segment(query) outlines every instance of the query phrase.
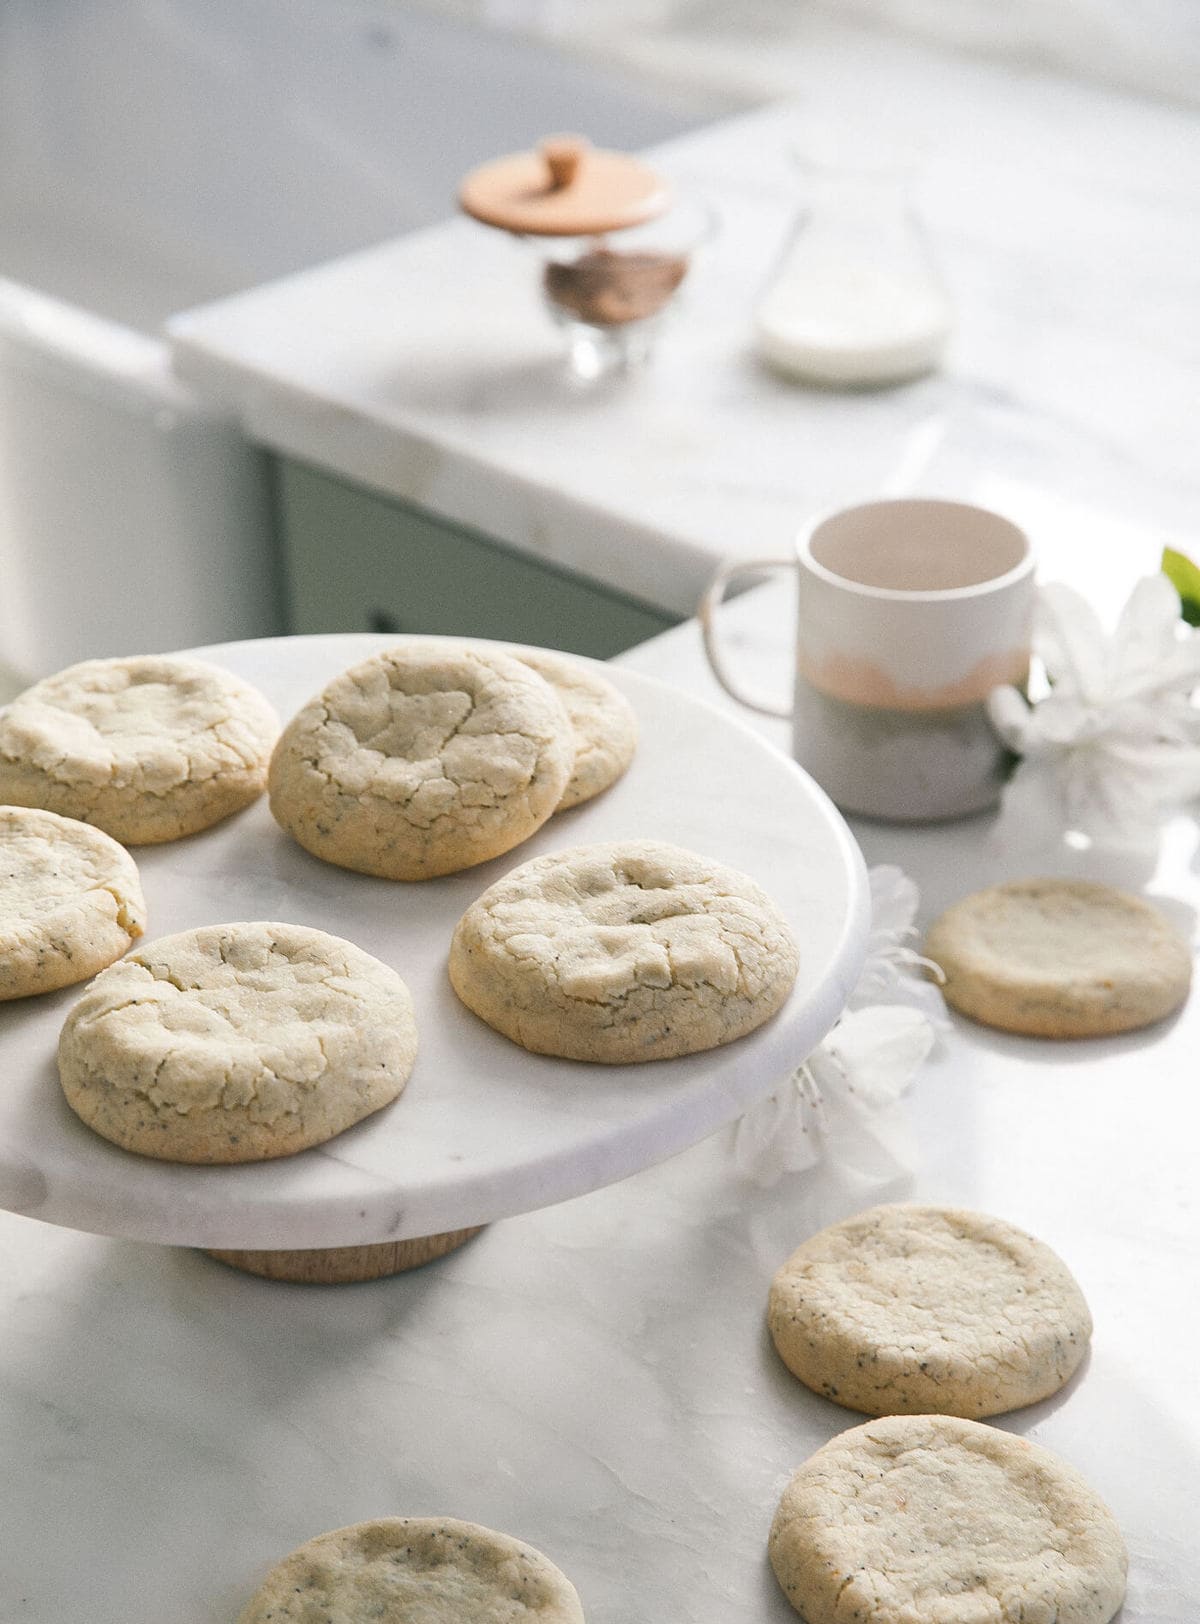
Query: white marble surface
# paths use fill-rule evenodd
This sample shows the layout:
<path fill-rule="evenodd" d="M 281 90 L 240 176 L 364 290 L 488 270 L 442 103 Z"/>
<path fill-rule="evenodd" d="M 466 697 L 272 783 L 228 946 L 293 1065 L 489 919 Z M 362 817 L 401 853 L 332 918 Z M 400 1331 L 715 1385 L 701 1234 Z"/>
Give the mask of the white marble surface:
<path fill-rule="evenodd" d="M 1131 1551 L 1130 1591 L 1120 1624 L 1194 1624 L 1200 1585 L 1195 1509 L 1200 1460 L 1195 1166 L 1200 1117 L 1194 1070 L 1200 1006 L 1194 1001 L 1174 1023 L 1130 1037 L 1053 1048 L 954 1022 L 902 1107 L 917 1142 L 913 1176 L 875 1187 L 829 1166 L 759 1192 L 733 1176 L 727 1130 L 666 1164 L 575 1201 L 494 1225 L 463 1250 L 415 1274 L 354 1288 L 285 1287 L 234 1274 L 197 1252 L 88 1236 L 0 1213 L 0 1460 L 4 1461 L 0 1617 L 28 1624 L 230 1624 L 270 1563 L 314 1532 L 381 1513 L 456 1514 L 509 1530 L 546 1549 L 577 1582 L 591 1624 L 795 1624 L 764 1558 L 775 1499 L 792 1468 L 855 1417 L 797 1385 L 777 1362 L 762 1324 L 767 1283 L 780 1260 L 818 1225 L 882 1198 L 911 1197 L 979 1206 L 1033 1230 L 1057 1248 L 1082 1282 L 1097 1324 L 1091 1357 L 1063 1395 L 998 1421 L 1071 1459 L 1115 1508 Z M 924 890 L 923 917 L 993 872 L 985 818 L 923 831 L 856 825 L 870 858 L 904 862 Z M 764 681 L 787 659 L 787 594 L 771 587 L 731 607 L 732 631 Z M 717 703 L 692 624 L 624 656 L 622 667 L 670 680 Z M 1153 890 L 1186 917 L 1200 901 L 1195 824 L 1176 826 Z M 1110 599 L 1127 584 L 1114 570 Z"/>
<path fill-rule="evenodd" d="M 590 390 L 569 387 L 559 370 L 558 341 L 536 299 L 536 268 L 517 244 L 465 221 L 448 224 L 178 318 L 171 326 L 179 371 L 218 399 L 235 402 L 255 439 L 680 613 L 690 612 L 715 558 L 780 549 L 812 511 L 882 493 L 972 496 L 1029 523 L 1044 517 L 1093 528 L 1098 544 L 1149 517 L 1164 532 L 1190 530 L 1200 498 L 1193 432 L 1200 395 L 1200 308 L 1192 269 L 1200 260 L 1200 115 L 1030 73 L 962 60 L 822 24 L 794 62 L 796 103 L 723 123 L 659 150 L 662 168 L 716 205 L 724 225 L 646 372 Z M 859 147 L 922 154 L 921 205 L 958 310 L 958 331 L 945 372 L 906 386 L 863 395 L 812 391 L 771 377 L 750 353 L 750 314 L 799 199 L 788 147 L 851 125 Z"/>
<path fill-rule="evenodd" d="M 184 1167 L 126 1153 L 87 1129 L 69 1110 L 56 1081 L 57 1032 L 81 989 L 0 1005 L 0 1207 L 86 1230 L 172 1244 L 242 1248 L 341 1246 L 453 1231 L 564 1199 L 625 1176 L 700 1140 L 766 1093 L 829 1029 L 857 978 L 866 942 L 867 898 L 861 858 L 839 815 L 812 782 L 749 729 L 653 680 L 617 671 L 640 722 L 639 748 L 631 769 L 606 795 L 549 822 L 515 851 L 460 873 L 412 887 L 354 874 L 311 858 L 276 826 L 264 801 L 194 838 L 136 852 L 148 906 L 150 938 L 230 919 L 284 919 L 345 937 L 399 970 L 412 993 L 419 1032 L 418 1060 L 401 1099 L 335 1139 L 297 1156 L 252 1166 Z M 804 948 L 797 984 L 777 1017 L 735 1045 L 648 1066 L 594 1066 L 529 1055 L 467 1012 L 450 989 L 444 968 L 451 933 L 464 910 L 500 875 L 534 856 L 599 840 L 662 837 L 748 872 L 772 894 Z M 265 640 L 197 651 L 259 686 L 286 719 L 339 671 L 398 640 L 377 634 Z M 679 784 L 702 777 L 705 794 L 681 798 Z"/>
<path fill-rule="evenodd" d="M 997 1423 L 1030 1435 L 1078 1465 L 1115 1508 L 1131 1550 L 1130 1590 L 1120 1624 L 1195 1624 L 1200 1598 L 1195 1509 L 1200 1472 L 1197 1176 L 1196 1001 L 1171 1024 L 1126 1038 L 1054 1048 L 953 1023 L 903 1108 L 918 1146 L 912 1178 L 876 1188 L 826 1167 L 760 1193 L 733 1177 L 726 1131 L 664 1165 L 563 1205 L 498 1223 L 461 1251 L 416 1274 L 357 1288 L 291 1288 L 236 1275 L 196 1252 L 84 1235 L 0 1212 L 0 1618 L 22 1624 L 230 1624 L 269 1564 L 316 1531 L 380 1513 L 457 1514 L 513 1531 L 548 1551 L 578 1583 L 591 1624 L 795 1624 L 765 1562 L 766 1528 L 789 1470 L 854 1418 L 790 1380 L 763 1331 L 764 1296 L 774 1267 L 816 1226 L 878 1199 L 905 1196 L 977 1205 L 1032 1229 L 1061 1251 L 1083 1285 L 1097 1322 L 1092 1355 L 1064 1395 Z M 773 385 L 744 356 L 744 312 L 701 290 L 656 367 L 616 404 L 570 398 L 548 385 L 550 340 L 514 296 L 513 358 L 500 334 L 473 368 L 456 348 L 433 358 L 428 409 L 413 408 L 416 383 L 391 369 L 388 333 L 363 336 L 343 377 L 346 334 L 362 314 L 330 307 L 321 290 L 367 266 L 405 353 L 420 352 L 413 325 L 446 314 L 432 295 L 464 238 L 457 229 L 325 272 L 288 294 L 314 331 L 265 324 L 261 362 L 208 356 L 213 383 L 242 390 L 250 419 L 310 457 L 330 447 L 347 472 L 496 517 L 487 527 L 602 574 L 622 568 L 681 606 L 714 551 L 780 549 L 809 506 L 906 488 L 987 501 L 1028 525 L 1050 575 L 1069 574 L 1110 610 L 1172 535 L 1190 547 L 1198 503 L 1192 447 L 1200 373 L 1193 302 L 1198 149 L 1191 120 L 1078 90 L 954 65 L 889 81 L 914 123 L 947 130 L 929 173 L 930 201 L 963 312 L 958 352 L 949 374 L 888 396 L 818 398 Z M 932 830 L 855 825 L 869 860 L 902 862 L 922 885 L 923 915 L 1005 869 L 977 819 Z M 783 688 L 790 634 L 786 588 L 767 588 L 730 607 L 730 629 L 752 671 Z M 801 65 L 808 99 L 870 107 L 887 89 L 878 57 L 820 49 Z M 725 704 L 705 670 L 692 624 L 627 655 L 621 664 Z M 1196 825 L 1174 825 L 1151 889 L 1191 930 L 1200 898 Z M 761 190 L 708 145 L 694 155 L 742 221 L 778 221 L 784 195 L 772 159 Z M 393 279 L 410 254 L 422 257 L 429 303 L 406 299 Z M 779 114 L 740 127 L 761 148 Z"/>

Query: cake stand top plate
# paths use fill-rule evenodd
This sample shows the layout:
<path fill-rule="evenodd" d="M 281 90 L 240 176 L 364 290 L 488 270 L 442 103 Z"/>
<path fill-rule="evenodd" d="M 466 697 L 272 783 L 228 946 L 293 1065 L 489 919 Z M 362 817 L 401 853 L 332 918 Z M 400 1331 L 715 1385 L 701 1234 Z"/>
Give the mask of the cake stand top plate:
<path fill-rule="evenodd" d="M 324 1145 L 283 1160 L 232 1167 L 181 1166 L 137 1156 L 109 1144 L 74 1118 L 58 1087 L 55 1056 L 59 1027 L 81 988 L 0 1005 L 0 1207 L 83 1230 L 169 1244 L 251 1249 L 333 1247 L 398 1240 L 476 1225 L 585 1193 L 673 1155 L 742 1113 L 810 1052 L 840 1013 L 864 957 L 869 913 L 865 872 L 856 843 L 829 800 L 797 766 L 741 724 L 659 682 L 605 666 L 604 672 L 631 700 L 641 725 L 638 753 L 626 777 L 602 797 L 550 820 L 531 840 L 494 861 L 439 879 L 410 885 L 357 875 L 311 858 L 274 824 L 264 799 L 219 826 L 177 843 L 135 849 L 149 911 L 148 939 L 205 924 L 257 919 L 298 922 L 350 939 L 398 970 L 412 990 L 421 1047 L 408 1088 L 397 1102 Z M 801 971 L 788 1004 L 766 1027 L 726 1047 L 675 1060 L 612 1068 L 531 1055 L 495 1033 L 458 1003 L 445 972 L 450 935 L 466 907 L 501 874 L 532 856 L 580 844 L 624 838 L 661 839 L 691 848 L 751 874 L 782 908 L 801 947 Z M 404 638 L 342 634 L 250 641 L 191 651 L 256 683 L 286 719 L 340 670 Z"/>

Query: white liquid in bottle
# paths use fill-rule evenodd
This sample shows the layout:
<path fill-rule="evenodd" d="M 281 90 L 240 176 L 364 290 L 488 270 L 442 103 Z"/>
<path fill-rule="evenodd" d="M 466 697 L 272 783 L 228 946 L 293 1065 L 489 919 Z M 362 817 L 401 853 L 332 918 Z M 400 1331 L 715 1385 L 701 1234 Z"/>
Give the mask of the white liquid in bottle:
<path fill-rule="evenodd" d="M 757 350 L 774 369 L 805 381 L 851 387 L 899 382 L 935 368 L 942 361 L 953 324 L 952 309 L 905 193 L 904 170 L 803 166 L 808 200 L 775 275 L 755 314 Z"/>
<path fill-rule="evenodd" d="M 860 263 L 807 259 L 786 271 L 769 290 L 756 315 L 756 336 L 759 352 L 775 368 L 797 378 L 835 385 L 863 385 L 902 381 L 935 368 L 943 358 L 954 320 L 948 299 L 934 280 L 918 273 L 880 269 Z"/>

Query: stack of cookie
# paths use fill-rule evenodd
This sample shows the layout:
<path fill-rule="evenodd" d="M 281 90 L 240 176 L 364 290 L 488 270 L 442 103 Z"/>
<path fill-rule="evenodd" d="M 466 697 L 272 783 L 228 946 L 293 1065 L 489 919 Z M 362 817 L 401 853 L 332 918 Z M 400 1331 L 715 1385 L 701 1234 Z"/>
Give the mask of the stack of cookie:
<path fill-rule="evenodd" d="M 308 852 L 338 866 L 393 880 L 419 881 L 459 871 L 507 852 L 534 834 L 554 812 L 581 804 L 609 787 L 630 765 L 636 742 L 636 722 L 631 707 L 611 684 L 577 663 L 546 651 L 505 652 L 466 645 L 417 643 L 384 652 L 342 673 L 300 711 L 284 730 L 270 764 L 270 805 L 277 822 Z"/>
<path fill-rule="evenodd" d="M 282 731 L 263 695 L 218 667 L 177 657 L 90 661 L 37 684 L 0 715 L 0 831 L 0 997 L 19 998 L 98 976 L 62 1026 L 59 1073 L 69 1105 L 98 1134 L 135 1153 L 185 1163 L 231 1163 L 283 1157 L 322 1142 L 398 1098 L 414 1066 L 418 1035 L 411 997 L 399 974 L 346 939 L 281 921 L 236 922 L 183 931 L 123 957 L 146 927 L 136 864 L 118 842 L 155 843 L 192 835 L 251 803 L 268 786 L 275 821 L 317 858 L 393 882 L 435 879 L 506 853 L 562 811 L 598 796 L 626 772 L 636 748 L 637 718 L 620 692 L 591 668 L 552 652 L 416 640 L 371 658 L 335 677 Z M 784 1004 L 798 972 L 795 944 L 777 908 L 747 877 L 662 841 L 626 841 L 545 855 L 507 874 L 466 911 L 449 946 L 450 979 L 464 1005 L 506 1037 L 536 1053 L 615 1064 L 679 1057 L 732 1041 L 760 1026 Z"/>

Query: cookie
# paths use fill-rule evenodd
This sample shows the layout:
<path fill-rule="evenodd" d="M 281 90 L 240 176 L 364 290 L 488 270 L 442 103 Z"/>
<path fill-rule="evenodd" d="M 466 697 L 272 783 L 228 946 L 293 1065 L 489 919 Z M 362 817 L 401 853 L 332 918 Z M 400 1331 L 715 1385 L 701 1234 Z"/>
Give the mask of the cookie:
<path fill-rule="evenodd" d="M 599 795 L 619 779 L 629 767 L 635 753 L 638 733 L 636 714 L 625 696 L 610 682 L 593 669 L 555 651 L 521 647 L 511 651 L 546 680 L 558 694 L 564 706 L 574 735 L 575 757 L 572 773 L 556 810 L 568 810 Z"/>
<path fill-rule="evenodd" d="M 1003 884 L 972 894 L 947 910 L 930 930 L 924 951 L 943 970 L 945 1000 L 961 1013 L 984 1024 L 1027 1035 L 1057 1038 L 1097 1036 L 1137 1029 L 1161 1020 L 1182 1005 L 1190 987 L 1192 959 L 1189 947 L 1156 909 L 1142 899 L 1102 885 L 1063 879 L 1034 879 Z"/>
<path fill-rule="evenodd" d="M 70 1012 L 62 1030 L 57 1057 L 62 1088 L 74 1112 L 97 1133 L 126 1149 L 172 1162 L 225 1164 L 285 1157 L 330 1138 L 394 1100 L 405 1086 L 416 1056 L 416 1028 L 409 991 L 395 972 L 351 943 L 308 927 L 276 923 L 237 923 L 209 926 L 162 938 L 101 973 Z"/>
<path fill-rule="evenodd" d="M 746 876 L 682 848 L 651 841 L 628 841 L 574 848 L 535 859 L 506 874 L 467 910 L 453 933 L 449 974 L 459 998 L 488 1024 L 530 1051 L 572 1059 L 622 1064 L 684 1055 L 733 1041 L 760 1026 L 785 1003 L 798 971 L 798 953 L 786 922 L 769 898 Z"/>
<path fill-rule="evenodd" d="M 218 667 L 187 658 L 148 657 L 85 661 L 33 685 L 0 713 L 0 802 L 42 808 L 93 824 L 126 845 L 168 842 L 208 827 L 253 802 L 262 792 L 279 722 L 265 698 L 250 685 Z"/>
<path fill-rule="evenodd" d="M 80 982 L 118 960 L 145 931 L 146 911 L 136 863 L 122 847 L 97 828 L 38 809 L 0 805 L 0 1001 L 44 993 Z"/>
<path fill-rule="evenodd" d="M 797 1470 L 783 1494 L 770 1534 L 769 1555 L 776 1577 L 805 1624 L 1038 1624 L 1108 1624 L 1123 1601 L 1127 1561 L 1121 1534 L 1109 1509 L 1075 1469 L 1039 1445 L 976 1421 L 943 1416 L 892 1416 L 840 1433 Z"/>
<path fill-rule="evenodd" d="M 270 806 L 277 821 L 307 851 L 328 862 L 375 876 L 412 881 L 454 872 L 502 854 L 532 835 L 557 807 L 572 773 L 575 751 L 570 725 L 556 693 L 534 671 L 510 655 L 460 646 L 427 643 L 387 650 L 338 676 L 286 726 L 270 763 Z"/>
<path fill-rule="evenodd" d="M 479 1525 L 454 1519 L 386 1518 L 357 1524 L 318 1536 L 299 1547 L 274 1568 L 239 1617 L 238 1624 L 359 1624 L 369 1619 L 381 1624 L 584 1624 L 584 1615 L 576 1589 L 559 1569 L 531 1545 Z"/>
<path fill-rule="evenodd" d="M 768 1323 L 777 1350 L 787 1367 L 810 1388 L 853 1410 L 872 1415 L 937 1413 L 976 1418 L 999 1414 L 1043 1399 L 1063 1386 L 1080 1364 L 1091 1336 L 1091 1315 L 1077 1283 L 1057 1255 L 1040 1241 L 999 1219 L 948 1207 L 893 1205 L 876 1207 L 820 1231 L 799 1247 L 777 1272 L 769 1294 Z"/>

